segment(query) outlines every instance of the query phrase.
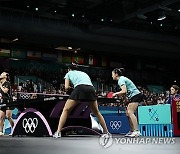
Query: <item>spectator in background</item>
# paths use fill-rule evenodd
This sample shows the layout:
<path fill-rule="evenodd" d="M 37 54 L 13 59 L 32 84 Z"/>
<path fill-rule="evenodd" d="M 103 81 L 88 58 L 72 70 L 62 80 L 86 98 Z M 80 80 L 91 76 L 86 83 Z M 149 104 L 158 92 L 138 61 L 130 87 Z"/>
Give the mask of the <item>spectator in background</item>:
<path fill-rule="evenodd" d="M 179 86 L 175 85 L 172 85 L 170 89 L 170 95 L 166 103 L 168 104 L 172 104 L 172 98 L 180 98 L 179 90 Z"/>
<path fill-rule="evenodd" d="M 29 86 L 29 90 L 30 92 L 34 92 L 34 88 L 33 84 L 34 84 L 32 80 L 33 79 L 30 79 Z"/>
<path fill-rule="evenodd" d="M 33 88 L 35 93 L 39 92 L 38 91 L 37 88 L 37 84 L 33 83 Z"/>
<path fill-rule="evenodd" d="M 12 102 L 12 95 L 10 79 L 9 74 L 7 72 L 3 72 L 0 76 L 0 103 L 7 104 Z M 12 118 L 12 111 L 13 107 L 9 107 L 5 106 L 6 107 L 1 107 L 0 110 L 0 136 L 3 136 L 4 135 L 3 131 L 5 116 L 6 116 L 10 123 L 11 127 L 15 126 L 14 125 L 14 122 Z"/>
<path fill-rule="evenodd" d="M 18 87 L 18 91 L 21 92 L 23 88 L 23 84 L 24 83 L 20 82 Z"/>
<path fill-rule="evenodd" d="M 37 89 L 39 93 L 42 93 L 43 90 L 41 89 L 43 88 L 41 82 L 39 81 L 37 85 Z"/>

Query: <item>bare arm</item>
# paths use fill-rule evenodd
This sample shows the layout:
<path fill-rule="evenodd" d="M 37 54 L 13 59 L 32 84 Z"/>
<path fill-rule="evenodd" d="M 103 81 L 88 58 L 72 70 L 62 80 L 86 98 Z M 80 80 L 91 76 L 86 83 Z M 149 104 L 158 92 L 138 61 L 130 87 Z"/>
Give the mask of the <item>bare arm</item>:
<path fill-rule="evenodd" d="M 69 79 L 65 79 L 65 91 L 69 91 L 68 90 L 70 87 L 70 80 Z"/>
<path fill-rule="evenodd" d="M 126 85 L 122 85 L 121 87 L 121 91 L 117 92 L 113 94 L 113 97 L 117 96 L 115 95 L 121 96 L 125 95 L 127 92 L 127 90 Z"/>

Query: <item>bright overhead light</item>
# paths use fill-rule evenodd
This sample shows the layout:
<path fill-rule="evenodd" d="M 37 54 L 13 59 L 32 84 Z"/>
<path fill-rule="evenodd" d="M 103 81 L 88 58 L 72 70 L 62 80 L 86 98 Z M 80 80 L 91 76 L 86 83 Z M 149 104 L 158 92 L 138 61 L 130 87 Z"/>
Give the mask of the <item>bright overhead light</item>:
<path fill-rule="evenodd" d="M 27 5 L 27 9 L 28 8 L 31 6 Z"/>
<path fill-rule="evenodd" d="M 36 11 L 38 11 L 38 8 L 35 8 Z"/>
<path fill-rule="evenodd" d="M 180 12 L 180 9 L 177 11 Z"/>
<path fill-rule="evenodd" d="M 156 20 L 160 21 L 166 19 L 166 15 L 163 15 L 159 16 L 160 17 Z"/>
<path fill-rule="evenodd" d="M 76 14 L 72 14 L 72 17 L 76 16 L 74 15 Z"/>
<path fill-rule="evenodd" d="M 20 59 L 14 58 L 9 58 L 16 61 L 18 61 Z"/>
<path fill-rule="evenodd" d="M 58 11 L 55 10 L 54 12 L 56 13 Z"/>
<path fill-rule="evenodd" d="M 72 50 L 72 47 L 68 47 L 69 50 Z"/>
<path fill-rule="evenodd" d="M 164 24 L 160 24 L 161 28 L 163 25 Z"/>
<path fill-rule="evenodd" d="M 19 40 L 20 39 L 16 38 L 11 41 L 12 42 L 14 42 Z"/>
<path fill-rule="evenodd" d="M 82 18 L 86 17 L 84 16 L 86 15 L 82 15 Z"/>
<path fill-rule="evenodd" d="M 104 20 L 102 17 L 101 21 L 103 22 Z"/>

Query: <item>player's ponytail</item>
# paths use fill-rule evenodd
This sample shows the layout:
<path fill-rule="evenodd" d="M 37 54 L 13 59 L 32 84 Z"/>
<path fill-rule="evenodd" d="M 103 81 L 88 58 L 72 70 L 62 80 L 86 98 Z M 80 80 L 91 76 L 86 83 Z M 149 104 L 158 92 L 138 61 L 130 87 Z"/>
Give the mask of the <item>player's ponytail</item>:
<path fill-rule="evenodd" d="M 116 75 L 117 73 L 119 77 L 120 76 L 124 75 L 125 69 L 123 68 L 115 68 L 113 71 Z"/>
<path fill-rule="evenodd" d="M 68 68 L 71 70 L 77 70 L 78 68 L 78 63 L 75 61 L 73 62 L 72 63 Z"/>

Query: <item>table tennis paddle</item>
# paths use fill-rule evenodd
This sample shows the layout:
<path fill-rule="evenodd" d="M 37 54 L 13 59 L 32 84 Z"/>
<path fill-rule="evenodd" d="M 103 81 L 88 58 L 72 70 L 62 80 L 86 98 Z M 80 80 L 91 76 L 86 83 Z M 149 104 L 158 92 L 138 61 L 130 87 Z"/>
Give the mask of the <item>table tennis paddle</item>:
<path fill-rule="evenodd" d="M 115 94 L 113 92 L 109 92 L 107 95 L 107 98 L 113 98 L 113 94 Z"/>

